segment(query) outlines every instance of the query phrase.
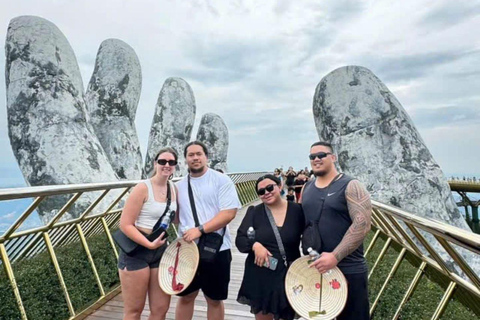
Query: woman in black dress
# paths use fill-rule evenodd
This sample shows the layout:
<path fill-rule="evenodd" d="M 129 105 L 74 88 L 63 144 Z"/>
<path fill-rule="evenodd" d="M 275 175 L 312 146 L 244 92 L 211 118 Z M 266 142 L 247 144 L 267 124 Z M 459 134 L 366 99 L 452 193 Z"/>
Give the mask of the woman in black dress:
<path fill-rule="evenodd" d="M 289 265 L 300 256 L 299 246 L 302 232 L 304 228 L 304 217 L 301 206 L 295 203 L 289 202 L 281 198 L 280 193 L 281 182 L 277 177 L 267 174 L 257 180 L 256 189 L 263 203 L 256 206 L 249 207 L 240 227 L 237 232 L 236 245 L 240 252 L 248 254 L 245 264 L 244 278 L 236 300 L 241 303 L 249 305 L 257 320 L 283 319 L 288 320 L 294 319 L 295 313 L 287 299 L 284 286 L 285 276 Z M 271 212 L 282 241 L 286 255 L 286 263 L 284 263 L 273 229 L 267 214 L 266 209 Z M 255 230 L 254 240 L 248 230 L 251 226 Z M 278 262 L 274 271 L 273 269 L 275 264 L 271 258 L 275 258 Z"/>

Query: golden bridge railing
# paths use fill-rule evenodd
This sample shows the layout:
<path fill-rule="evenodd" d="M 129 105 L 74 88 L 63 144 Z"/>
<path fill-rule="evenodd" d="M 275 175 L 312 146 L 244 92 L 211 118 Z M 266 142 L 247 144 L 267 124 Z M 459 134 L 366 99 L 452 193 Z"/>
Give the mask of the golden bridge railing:
<path fill-rule="evenodd" d="M 118 258 L 118 252 L 112 237 L 112 232 L 118 228 L 122 202 L 126 199 L 130 190 L 139 181 L 123 181 L 119 182 L 21 188 L 0 190 L 0 207 L 3 201 L 33 198 L 32 202 L 13 224 L 0 236 L 0 260 L 15 298 L 19 316 L 12 316 L 12 319 L 18 318 L 25 319 L 29 318 L 14 271 L 16 263 L 27 260 L 47 252 L 52 263 L 68 309 L 68 319 L 81 319 L 87 316 L 96 306 L 100 305 L 119 292 L 119 284 L 107 291 L 100 278 L 98 270 L 100 266 L 96 265 L 89 246 L 89 239 L 97 235 L 105 234 L 115 258 Z M 59 263 L 56 251 L 73 243 L 80 243 L 85 253 L 99 292 L 99 298 L 89 307 L 76 310 L 70 297 L 70 291 L 64 279 L 64 273 Z M 51 219 L 45 225 L 20 231 L 19 229 L 29 216 L 33 214 L 48 197 L 66 195 L 70 196 L 63 206 L 58 208 Z M 235 184 L 242 205 L 252 202 L 257 198 L 254 188 L 256 179 L 266 172 L 251 172 L 247 173 L 234 173 L 228 174 Z M 86 210 L 77 217 L 67 221 L 61 220 L 68 211 L 82 195 L 91 192 L 98 193 L 95 200 L 91 201 Z M 104 204 L 107 194 L 116 194 L 110 203 Z M 102 203 L 105 208 L 98 212 L 93 211 Z M 4 320 L 4 316 L 0 311 L 0 318 Z"/>
<path fill-rule="evenodd" d="M 95 262 L 92 244 L 96 236 L 102 235 L 106 246 L 114 259 L 118 256 L 117 249 L 111 237 L 112 232 L 118 228 L 121 206 L 129 191 L 138 181 L 124 181 L 112 183 L 37 187 L 0 190 L 0 206 L 3 201 L 26 198 L 33 198 L 32 202 L 20 217 L 0 237 L 0 257 L 10 288 L 0 287 L 0 291 L 8 289 L 13 293 L 18 316 L 6 317 L 1 311 L 5 301 L 0 304 L 0 319 L 29 319 L 29 308 L 25 308 L 25 300 L 19 287 L 15 273 L 17 266 L 23 263 L 29 263 L 42 255 L 47 255 L 48 260 L 52 265 L 58 281 L 58 295 L 63 296 L 66 306 L 65 316 L 55 318 L 81 319 L 85 317 L 100 305 L 119 292 L 118 283 L 108 288 L 102 281 L 99 271 L 104 267 Z M 401 265 L 412 256 L 420 261 L 407 289 L 392 311 L 392 315 L 384 319 L 400 319 L 407 303 L 418 289 L 418 284 L 424 276 L 433 274 L 447 283 L 442 298 L 431 315 L 431 319 L 439 319 L 444 311 L 456 290 L 461 290 L 463 302 L 478 315 L 480 315 L 480 282 L 478 272 L 478 265 L 469 264 L 463 256 L 467 252 L 478 261 L 480 257 L 480 236 L 439 222 L 418 217 L 412 214 L 378 202 L 373 202 L 373 226 L 368 246 L 365 251 L 370 264 L 369 281 L 373 283 L 385 265 L 386 257 L 393 247 L 398 254 L 384 281 L 383 280 L 371 299 L 371 312 L 373 316 L 379 310 L 388 289 Z M 71 250 L 70 245 L 79 245 L 86 256 L 85 266 L 90 269 L 98 292 L 96 300 L 76 307 L 71 299 L 72 290 L 65 280 L 66 271 L 59 262 L 59 252 L 65 249 Z M 51 196 L 69 195 L 68 199 L 61 205 L 46 225 L 26 230 L 19 230 L 27 218 L 37 210 L 40 204 Z M 263 172 L 229 174 L 236 187 L 243 206 L 258 197 L 254 189 L 255 181 Z M 67 221 L 61 220 L 70 207 L 85 194 L 93 192 L 99 194 L 77 218 Z M 108 203 L 103 203 L 109 194 L 117 195 Z M 102 204 L 106 209 L 94 212 Z M 440 245 L 434 246 L 435 240 Z M 42 319 L 47 317 L 37 316 Z"/>
<path fill-rule="evenodd" d="M 373 202 L 372 222 L 374 235 L 365 252 L 367 259 L 371 261 L 373 265 L 369 271 L 369 282 L 376 273 L 376 270 L 384 258 L 387 251 L 397 243 L 398 249 L 398 254 L 394 263 L 376 296 L 372 299 L 370 312 L 373 316 L 389 283 L 408 254 L 412 255 L 420 259 L 416 274 L 402 298 L 398 303 L 396 310 L 391 319 L 400 319 L 403 307 L 414 293 L 422 276 L 429 272 L 435 273 L 437 278 L 442 278 L 448 285 L 440 301 L 431 315 L 432 320 L 440 318 L 445 310 L 455 290 L 462 288 L 465 293 L 462 298 L 463 302 L 478 316 L 480 316 L 480 279 L 478 273 L 480 269 L 480 235 L 475 234 L 440 222 L 416 216 L 400 209 L 374 201 Z M 384 238 L 383 245 L 377 257 L 368 256 L 380 237 Z M 468 263 L 465 256 L 474 263 Z"/>

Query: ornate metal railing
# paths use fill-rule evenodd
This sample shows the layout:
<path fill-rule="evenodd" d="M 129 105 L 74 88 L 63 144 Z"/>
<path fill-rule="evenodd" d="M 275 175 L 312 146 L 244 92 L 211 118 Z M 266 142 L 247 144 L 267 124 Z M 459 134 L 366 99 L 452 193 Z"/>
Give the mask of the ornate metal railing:
<path fill-rule="evenodd" d="M 57 291 L 66 305 L 63 318 L 76 319 L 83 319 L 100 305 L 119 292 L 118 282 L 108 288 L 105 284 L 100 272 L 103 266 L 96 263 L 92 242 L 99 236 L 103 236 L 102 242 L 114 258 L 119 256 L 111 235 L 118 227 L 122 203 L 130 190 L 138 181 L 112 183 L 38 187 L 0 190 L 0 202 L 17 199 L 32 198 L 32 202 L 19 218 L 0 237 L 0 256 L 8 286 L 3 286 L 0 280 L 0 295 L 2 290 L 10 290 L 14 298 L 18 316 L 9 317 L 13 319 L 33 319 L 29 315 L 30 307 L 25 309 L 25 304 L 32 305 L 31 301 L 26 302 L 22 294 L 22 288 L 18 284 L 16 271 L 43 255 L 48 263 L 52 264 L 59 288 Z M 371 312 L 373 316 L 381 307 L 384 299 L 401 265 L 413 257 L 419 261 L 414 277 L 398 302 L 387 319 L 400 319 L 407 303 L 418 289 L 418 285 L 422 278 L 434 274 L 434 279 L 442 279 L 447 284 L 442 297 L 432 312 L 431 319 L 439 319 L 442 315 L 456 290 L 462 291 L 462 302 L 478 316 L 480 312 L 480 283 L 478 271 L 479 264 L 466 262 L 480 260 L 480 236 L 439 222 L 418 217 L 412 214 L 378 202 L 373 202 L 372 230 L 369 243 L 365 252 L 370 263 L 369 280 L 372 284 L 378 280 L 387 260 L 388 252 L 397 252 L 394 262 L 371 300 Z M 59 252 L 70 250 L 73 245 L 80 246 L 85 255 L 85 268 L 90 268 L 97 293 L 96 300 L 76 305 L 72 301 L 72 289 L 65 279 L 66 269 L 59 261 Z M 55 196 L 63 196 L 65 200 L 46 225 L 26 230 L 20 230 L 22 225 L 30 215 L 34 213 L 44 201 Z M 255 181 L 263 172 L 229 174 L 236 186 L 242 205 L 249 203 L 257 199 L 254 187 Z M 98 194 L 78 217 L 68 221 L 62 220 L 72 206 L 87 193 Z M 0 307 L 0 318 L 5 318 L 1 307 L 8 302 L 2 300 Z"/>
<path fill-rule="evenodd" d="M 33 198 L 32 202 L 13 224 L 0 237 L 0 253 L 1 261 L 15 298 L 21 319 L 28 319 L 27 314 L 14 271 L 14 265 L 20 261 L 34 257 L 46 251 L 49 255 L 57 276 L 60 287 L 67 305 L 70 319 L 81 319 L 85 317 L 92 306 L 98 305 L 120 291 L 118 285 L 107 291 L 104 287 L 91 252 L 88 241 L 92 237 L 103 233 L 107 238 L 113 254 L 118 258 L 118 252 L 112 237 L 112 231 L 118 228 L 121 211 L 121 204 L 126 198 L 131 188 L 140 181 L 121 181 L 123 182 L 35 187 L 0 190 L 0 206 L 3 201 L 27 198 Z M 75 310 L 55 250 L 73 243 L 81 243 L 94 276 L 99 293 L 99 298 L 89 307 L 83 310 Z M 21 231 L 17 231 L 22 225 L 41 205 L 48 197 L 56 197 L 62 195 L 68 195 L 67 200 L 61 208 L 57 209 L 53 216 L 45 225 Z M 257 199 L 254 187 L 256 179 L 266 172 L 251 172 L 247 173 L 234 173 L 228 174 L 235 184 L 242 206 Z M 99 193 L 83 212 L 76 218 L 66 221 L 61 220 L 84 193 Z M 110 194 L 115 194 L 110 203 L 102 203 Z M 95 208 L 102 207 L 107 208 L 95 213 Z"/>
<path fill-rule="evenodd" d="M 436 273 L 436 278 L 442 278 L 449 284 L 431 317 L 432 320 L 440 318 L 445 310 L 455 290 L 462 287 L 466 293 L 463 298 L 463 302 L 478 316 L 480 312 L 479 304 L 480 300 L 480 279 L 478 273 L 480 269 L 480 235 L 475 234 L 437 221 L 423 218 L 394 207 L 373 201 L 372 221 L 374 234 L 365 253 L 368 260 L 375 261 L 369 271 L 369 280 L 374 275 L 377 268 L 382 262 L 387 251 L 396 243 L 399 247 L 397 258 L 371 305 L 370 313 L 373 315 L 386 289 L 402 262 L 407 258 L 407 254 L 415 255 L 421 261 L 416 273 L 403 297 L 398 304 L 392 319 L 397 319 L 401 318 L 402 309 L 414 293 L 422 276 L 430 272 Z M 381 235 L 384 239 L 382 249 L 376 258 L 370 259 L 368 255 L 377 242 Z"/>

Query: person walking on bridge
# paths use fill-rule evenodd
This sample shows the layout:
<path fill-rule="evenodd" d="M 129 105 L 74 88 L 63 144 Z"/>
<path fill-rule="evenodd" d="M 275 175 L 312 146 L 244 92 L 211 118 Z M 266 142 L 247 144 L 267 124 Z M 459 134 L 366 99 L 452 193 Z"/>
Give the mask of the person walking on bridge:
<path fill-rule="evenodd" d="M 314 243 L 308 244 L 304 242 L 303 251 L 311 247 L 322 254 L 311 266 L 316 268 L 320 273 L 324 273 L 336 266 L 343 272 L 348 283 L 348 295 L 345 308 L 336 320 L 364 320 L 369 319 L 368 276 L 367 264 L 363 253 L 363 240 L 370 229 L 372 208 L 369 193 L 359 181 L 342 173 L 339 174 L 335 166 L 336 157 L 331 144 L 326 142 L 316 142 L 311 146 L 309 158 L 315 177 L 304 186 L 301 198 L 306 224 L 304 235 L 306 239 L 319 239 Z M 318 237 L 307 236 L 308 233 L 318 235 Z"/>
<path fill-rule="evenodd" d="M 228 225 L 235 217 L 237 211 L 241 206 L 235 187 L 231 179 L 226 175 L 211 169 L 207 165 L 208 149 L 202 142 L 194 141 L 185 146 L 184 153 L 190 174 L 177 183 L 178 188 L 179 214 L 179 230 L 186 242 L 197 241 L 199 246 L 200 260 L 197 273 L 189 286 L 180 294 L 180 298 L 177 304 L 175 316 L 176 320 L 192 320 L 195 300 L 201 288 L 203 292 L 207 303 L 207 318 L 211 320 L 224 319 L 224 307 L 223 300 L 227 299 L 230 276 L 230 269 L 232 257 L 231 252 L 231 240 Z"/>

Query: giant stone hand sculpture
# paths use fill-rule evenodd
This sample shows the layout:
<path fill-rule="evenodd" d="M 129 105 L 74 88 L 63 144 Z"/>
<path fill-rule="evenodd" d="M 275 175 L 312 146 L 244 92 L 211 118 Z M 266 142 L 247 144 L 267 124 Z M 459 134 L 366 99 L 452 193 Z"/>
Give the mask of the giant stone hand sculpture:
<path fill-rule="evenodd" d="M 113 168 L 120 179 L 135 180 L 140 179 L 142 174 L 142 156 L 135 126 L 135 118 L 141 90 L 142 79 L 140 62 L 134 50 L 126 43 L 117 39 L 108 39 L 102 42 L 98 51 L 93 73 L 85 95 L 86 104 L 90 117 L 90 121 L 101 144 Z"/>
<path fill-rule="evenodd" d="M 224 173 L 228 171 L 227 165 L 228 143 L 228 128 L 221 117 L 212 113 L 207 113 L 202 117 L 197 134 L 197 140 L 201 141 L 207 146 L 209 153 L 209 157 L 210 167 L 214 169 L 221 169 Z"/>
<path fill-rule="evenodd" d="M 153 161 L 156 154 L 160 149 L 166 146 L 172 147 L 178 153 L 178 163 L 176 176 L 182 176 L 186 174 L 186 168 L 183 153 L 184 147 L 190 139 L 194 122 L 196 109 L 194 94 L 189 84 L 184 80 L 180 78 L 168 78 L 164 83 L 159 95 L 151 128 L 148 143 L 147 153 L 145 161 L 145 176 L 151 176 L 153 168 Z"/>
<path fill-rule="evenodd" d="M 459 212 L 453 198 L 446 178 L 438 165 L 433 158 L 412 121 L 400 103 L 384 84 L 369 70 L 358 66 L 348 66 L 336 69 L 324 77 L 316 87 L 313 104 L 313 113 L 319 139 L 333 143 L 336 149 L 339 165 L 344 172 L 357 178 L 366 185 L 374 200 L 393 205 L 423 217 L 439 220 L 466 230 L 470 230 L 465 220 Z M 443 253 L 443 250 L 435 240 L 431 239 L 436 248 Z M 480 264 L 477 260 L 476 267 L 480 271 Z"/>
<path fill-rule="evenodd" d="M 8 128 L 10 140 L 14 154 L 26 180 L 31 186 L 114 181 L 117 177 L 92 127 L 88 121 L 83 92 L 83 86 L 76 58 L 72 49 L 66 38 L 54 24 L 42 18 L 31 16 L 22 16 L 11 20 L 6 37 L 6 75 Z M 44 201 L 39 209 L 43 220 L 49 220 L 52 208 L 59 208 L 59 204 L 65 201 L 64 196 Z M 81 212 L 87 207 L 79 200 L 70 212 Z"/>

